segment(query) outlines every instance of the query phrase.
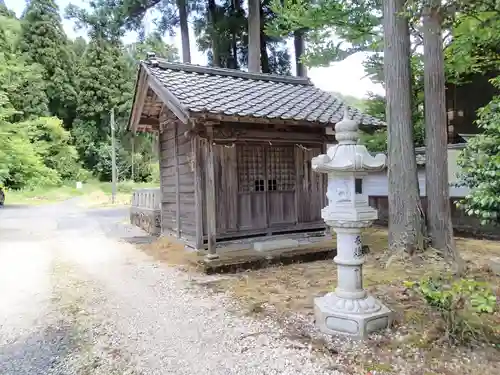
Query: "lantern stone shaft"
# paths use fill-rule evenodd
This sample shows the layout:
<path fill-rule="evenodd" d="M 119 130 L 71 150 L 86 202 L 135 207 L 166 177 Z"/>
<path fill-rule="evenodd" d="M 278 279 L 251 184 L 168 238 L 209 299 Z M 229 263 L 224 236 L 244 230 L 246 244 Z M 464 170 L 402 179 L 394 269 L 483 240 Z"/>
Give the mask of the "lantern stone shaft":
<path fill-rule="evenodd" d="M 321 332 L 334 335 L 339 334 L 362 339 L 372 332 L 389 327 L 392 321 L 392 314 L 390 310 L 373 297 L 367 294 L 363 287 L 362 268 L 364 261 L 361 238 L 361 231 L 370 226 L 378 217 L 377 210 L 369 206 L 367 196 L 356 190 L 356 180 L 362 180 L 363 176 L 370 172 L 383 170 L 386 166 L 386 156 L 382 154 L 373 157 L 363 145 L 358 145 L 358 125 L 356 121 L 349 119 L 347 109 L 343 118 L 335 127 L 335 134 L 338 144 L 329 147 L 326 154 L 312 158 L 312 169 L 317 172 L 328 174 L 328 187 L 327 192 L 328 204 L 321 212 L 323 220 L 336 232 L 337 242 L 337 254 L 334 260 L 337 265 L 337 286 L 334 292 L 329 293 L 322 297 L 315 298 L 314 305 L 316 323 Z"/>

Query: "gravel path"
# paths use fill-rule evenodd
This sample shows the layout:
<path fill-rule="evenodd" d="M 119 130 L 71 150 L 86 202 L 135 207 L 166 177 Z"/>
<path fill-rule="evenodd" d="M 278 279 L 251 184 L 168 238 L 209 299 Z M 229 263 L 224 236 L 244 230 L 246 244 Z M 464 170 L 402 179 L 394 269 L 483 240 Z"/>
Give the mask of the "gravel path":
<path fill-rule="evenodd" d="M 255 320 L 237 313 L 237 308 L 223 295 L 208 295 L 179 271 L 160 265 L 120 238 L 145 235 L 137 229 L 122 224 L 126 212 L 109 210 L 88 212 L 80 210 L 72 201 L 50 207 L 23 209 L 3 209 L 0 214 L 0 374 L 26 375 L 51 374 L 112 375 L 197 374 L 340 374 L 334 370 L 328 370 L 326 362 L 314 358 L 307 348 L 291 341 L 272 321 Z"/>

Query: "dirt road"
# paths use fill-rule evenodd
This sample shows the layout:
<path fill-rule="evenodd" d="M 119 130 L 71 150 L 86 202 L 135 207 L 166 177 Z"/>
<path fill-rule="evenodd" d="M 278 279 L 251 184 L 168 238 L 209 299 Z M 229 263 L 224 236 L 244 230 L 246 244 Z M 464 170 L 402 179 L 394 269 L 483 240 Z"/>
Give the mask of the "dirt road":
<path fill-rule="evenodd" d="M 103 374 L 231 374 L 339 374 L 333 370 L 326 370 L 326 364 L 312 358 L 307 349 L 294 346 L 271 321 L 258 321 L 233 313 L 237 308 L 221 295 L 209 296 L 190 282 L 184 273 L 157 263 L 128 243 L 146 235 L 138 229 L 124 224 L 128 214 L 127 209 L 85 210 L 77 206 L 77 200 L 41 207 L 4 207 L 0 212 L 0 374 L 32 375 L 45 374 Z"/>

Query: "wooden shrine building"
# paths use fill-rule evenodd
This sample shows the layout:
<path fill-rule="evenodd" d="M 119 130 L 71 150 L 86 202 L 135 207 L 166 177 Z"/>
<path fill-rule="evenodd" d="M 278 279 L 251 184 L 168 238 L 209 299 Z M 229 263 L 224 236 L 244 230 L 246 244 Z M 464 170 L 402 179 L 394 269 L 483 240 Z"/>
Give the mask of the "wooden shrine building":
<path fill-rule="evenodd" d="M 334 142 L 333 127 L 344 115 L 344 104 L 336 97 L 315 87 L 305 78 L 250 73 L 233 70 L 167 62 L 150 55 L 148 60 L 140 63 L 129 127 L 132 132 L 159 132 L 161 191 L 161 233 L 174 234 L 196 249 L 208 247 L 210 253 L 214 254 L 216 241 L 272 234 L 324 229 L 325 225 L 319 214 L 326 203 L 326 178 L 311 171 L 311 158 L 325 152 L 326 144 Z M 384 124 L 374 118 L 364 115 L 354 108 L 348 111 L 366 129 L 374 129 Z"/>
<path fill-rule="evenodd" d="M 489 72 L 485 74 L 476 73 L 466 76 L 461 84 L 447 83 L 446 87 L 447 122 L 448 130 L 448 143 L 463 143 L 469 137 L 482 132 L 476 123 L 477 117 L 477 112 L 480 108 L 485 106 L 496 96 L 500 94 L 500 91 L 490 83 L 490 79 L 498 76 L 499 72 Z M 465 135 L 464 139 L 460 134 Z"/>

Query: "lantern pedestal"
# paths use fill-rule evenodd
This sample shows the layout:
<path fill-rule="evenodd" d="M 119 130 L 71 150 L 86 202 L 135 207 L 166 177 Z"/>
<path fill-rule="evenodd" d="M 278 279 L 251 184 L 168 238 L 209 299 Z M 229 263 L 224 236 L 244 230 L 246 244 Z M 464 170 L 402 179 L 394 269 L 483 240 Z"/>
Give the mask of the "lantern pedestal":
<path fill-rule="evenodd" d="M 314 303 L 314 308 L 316 324 L 321 332 L 332 335 L 346 335 L 356 339 L 362 339 L 366 338 L 368 334 L 388 328 L 391 324 L 392 312 L 385 306 L 381 304 L 372 296 L 368 296 L 363 299 L 356 300 L 344 299 L 339 297 L 334 293 L 330 293 L 322 297 L 315 298 Z"/>
<path fill-rule="evenodd" d="M 392 319 L 392 312 L 363 289 L 362 268 L 364 261 L 364 257 L 362 252 L 361 229 L 370 225 L 372 221 L 356 222 L 333 222 L 327 221 L 327 224 L 333 228 L 337 235 L 337 256 L 333 259 L 338 266 L 338 283 L 335 291 L 314 299 L 314 309 L 317 327 L 324 333 L 348 335 L 353 338 L 362 339 L 371 333 L 389 327 Z M 351 225 L 356 227 L 346 227 Z"/>

